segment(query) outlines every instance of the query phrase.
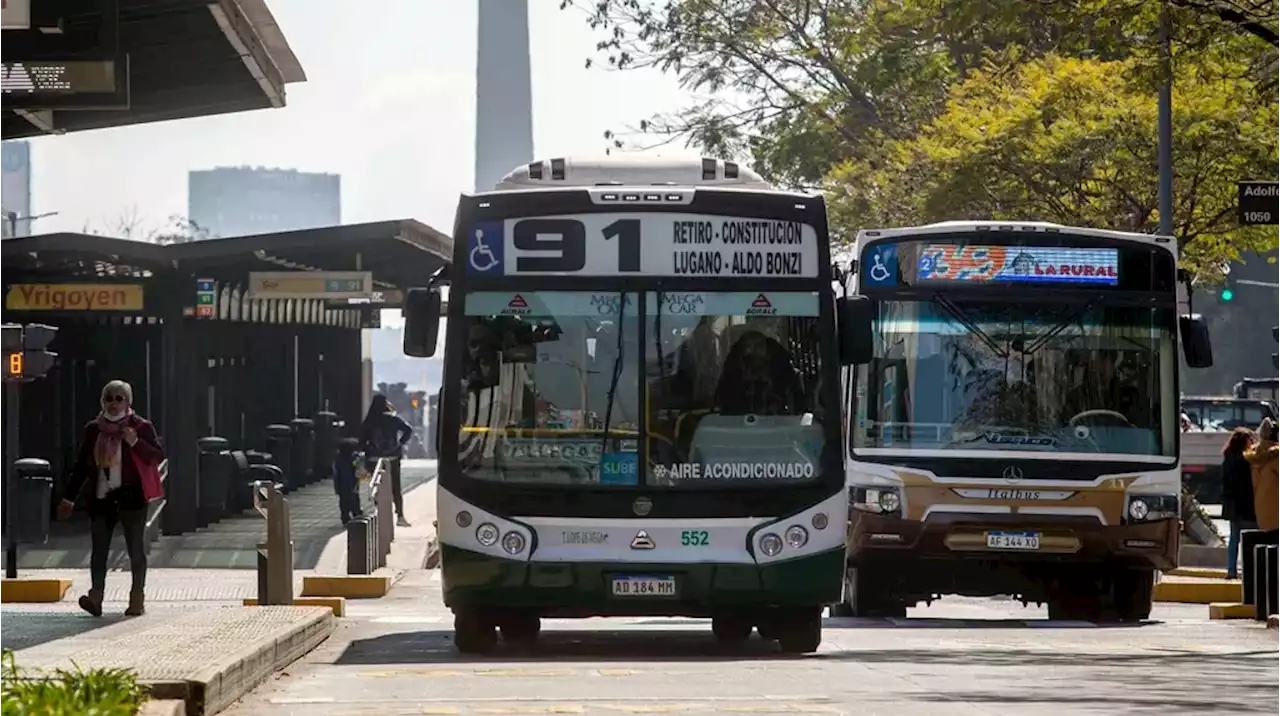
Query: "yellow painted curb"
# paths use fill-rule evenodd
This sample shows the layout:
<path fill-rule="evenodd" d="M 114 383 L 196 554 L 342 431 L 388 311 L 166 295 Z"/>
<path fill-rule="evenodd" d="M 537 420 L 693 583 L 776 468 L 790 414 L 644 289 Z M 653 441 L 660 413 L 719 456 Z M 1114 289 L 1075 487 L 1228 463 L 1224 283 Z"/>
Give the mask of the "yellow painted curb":
<path fill-rule="evenodd" d="M 1222 602 L 1239 602 L 1242 596 L 1242 588 L 1239 580 L 1184 579 L 1178 581 L 1166 580 L 1155 584 L 1154 601 L 1196 604 L 1210 604 Z"/>
<path fill-rule="evenodd" d="M 1195 567 L 1179 567 L 1167 573 L 1172 576 L 1226 580 L 1227 571 L 1223 569 Z"/>
<path fill-rule="evenodd" d="M 51 603 L 61 601 L 72 585 L 72 581 L 67 579 L 38 579 L 18 578 L 16 579 L 4 579 L 0 588 L 0 602 L 7 603 Z"/>
<path fill-rule="evenodd" d="M 341 597 L 300 597 L 294 599 L 293 605 L 298 606 L 304 606 L 327 607 L 331 609 L 335 617 L 345 617 L 345 598 Z M 243 606 L 258 606 L 258 599 L 243 599 Z"/>
<path fill-rule="evenodd" d="M 354 599 L 369 599 L 384 597 L 392 585 L 391 576 L 371 575 L 349 575 L 347 576 L 307 576 L 303 577 L 302 597 L 342 597 Z"/>
<path fill-rule="evenodd" d="M 1209 605 L 1209 619 L 1214 620 L 1247 619 L 1253 619 L 1255 615 L 1255 611 L 1254 606 L 1240 603 L 1227 603 L 1213 603 Z"/>

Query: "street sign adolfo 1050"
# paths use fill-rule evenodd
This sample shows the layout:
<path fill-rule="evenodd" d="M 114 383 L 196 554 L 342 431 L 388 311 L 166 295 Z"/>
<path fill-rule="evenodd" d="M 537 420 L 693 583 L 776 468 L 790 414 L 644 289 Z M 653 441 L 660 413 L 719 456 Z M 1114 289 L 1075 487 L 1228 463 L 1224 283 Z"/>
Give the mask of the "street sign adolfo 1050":
<path fill-rule="evenodd" d="M 1238 221 L 1242 226 L 1274 226 L 1280 224 L 1280 186 L 1277 182 L 1257 181 L 1243 181 L 1237 183 L 1238 207 Z"/>

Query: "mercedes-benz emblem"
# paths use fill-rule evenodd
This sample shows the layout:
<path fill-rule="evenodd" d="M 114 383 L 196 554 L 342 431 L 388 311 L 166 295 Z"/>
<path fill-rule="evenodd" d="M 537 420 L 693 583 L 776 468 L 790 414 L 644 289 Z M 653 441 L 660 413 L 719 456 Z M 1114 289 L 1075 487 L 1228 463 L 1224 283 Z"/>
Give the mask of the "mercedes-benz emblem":
<path fill-rule="evenodd" d="M 634 537 L 630 545 L 631 549 L 636 550 L 651 550 L 655 548 L 655 544 L 649 536 L 646 531 L 642 529 Z"/>
<path fill-rule="evenodd" d="M 653 504 L 650 498 L 642 496 L 636 499 L 633 503 L 633 511 L 635 515 L 642 517 L 646 516 L 651 512 Z"/>
<path fill-rule="evenodd" d="M 1002 476 L 1007 483 L 1016 483 L 1022 481 L 1024 477 L 1023 471 L 1019 468 L 1015 466 L 1010 466 L 1003 469 Z"/>

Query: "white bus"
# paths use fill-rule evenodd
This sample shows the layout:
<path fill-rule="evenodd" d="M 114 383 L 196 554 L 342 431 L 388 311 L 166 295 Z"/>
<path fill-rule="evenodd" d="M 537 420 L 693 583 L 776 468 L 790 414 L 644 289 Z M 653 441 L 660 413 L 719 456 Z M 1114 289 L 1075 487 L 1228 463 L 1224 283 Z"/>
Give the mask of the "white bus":
<path fill-rule="evenodd" d="M 1206 329 L 1198 317 L 1179 314 L 1176 245 L 1172 238 L 1029 222 L 950 222 L 921 227 L 860 231 L 856 241 L 856 263 L 844 280 L 848 292 L 871 300 L 873 355 L 868 363 L 845 369 L 852 520 L 844 602 L 835 611 L 856 616 L 905 616 L 906 608 L 948 594 L 979 596 L 1014 594 L 1026 602 L 1047 603 L 1050 619 L 1140 621 L 1150 613 L 1155 571 L 1177 567 L 1180 539 L 1179 335 L 1188 366 L 1199 369 L 1213 363 Z"/>
<path fill-rule="evenodd" d="M 822 608 L 840 599 L 848 508 L 841 443 L 840 365 L 869 348 L 869 317 L 861 300 L 835 300 L 824 203 L 818 196 L 776 191 L 745 167 L 721 160 L 566 159 L 535 162 L 512 171 L 493 192 L 462 196 L 456 219 L 454 264 L 407 297 L 405 353 L 427 357 L 435 351 L 442 284 L 449 283 L 439 444 L 438 506 L 445 602 L 455 614 L 456 644 L 461 651 L 489 651 L 498 640 L 534 640 L 542 618 L 657 615 L 710 618 L 717 639 L 745 640 L 754 628 L 789 652 L 814 651 L 820 643 Z M 855 327 L 862 306 L 864 335 L 836 332 L 838 314 Z"/>

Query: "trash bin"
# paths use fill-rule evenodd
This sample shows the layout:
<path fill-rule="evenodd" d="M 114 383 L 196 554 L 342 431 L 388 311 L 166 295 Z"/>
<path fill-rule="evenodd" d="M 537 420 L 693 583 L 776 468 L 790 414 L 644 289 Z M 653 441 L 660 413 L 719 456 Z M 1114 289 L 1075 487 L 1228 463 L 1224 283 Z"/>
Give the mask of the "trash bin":
<path fill-rule="evenodd" d="M 50 462 L 39 458 L 23 458 L 15 461 L 15 481 L 8 499 L 13 500 L 7 515 L 13 521 L 10 526 L 12 539 L 19 544 L 42 544 L 47 542 L 49 534 L 53 480 Z"/>
<path fill-rule="evenodd" d="M 322 480 L 333 476 L 333 465 L 337 450 L 338 434 L 337 415 L 330 411 L 322 411 L 316 414 L 315 423 L 315 449 L 313 463 L 314 467 L 315 479 Z"/>
<path fill-rule="evenodd" d="M 298 486 L 290 483 L 292 476 L 291 465 L 293 430 L 291 425 L 273 424 L 266 427 L 267 436 L 266 441 L 267 451 L 271 456 L 271 463 L 280 469 L 284 477 L 282 481 L 284 491 L 288 491 Z"/>
<path fill-rule="evenodd" d="M 221 519 L 225 511 L 230 467 L 229 441 L 223 437 L 210 436 L 197 439 L 198 454 L 197 471 L 197 526 L 204 527 Z"/>
<path fill-rule="evenodd" d="M 290 422 L 293 431 L 293 435 L 291 463 L 294 473 L 293 481 L 300 486 L 310 484 L 316 475 L 315 466 L 315 423 L 311 418 L 297 417 Z"/>

